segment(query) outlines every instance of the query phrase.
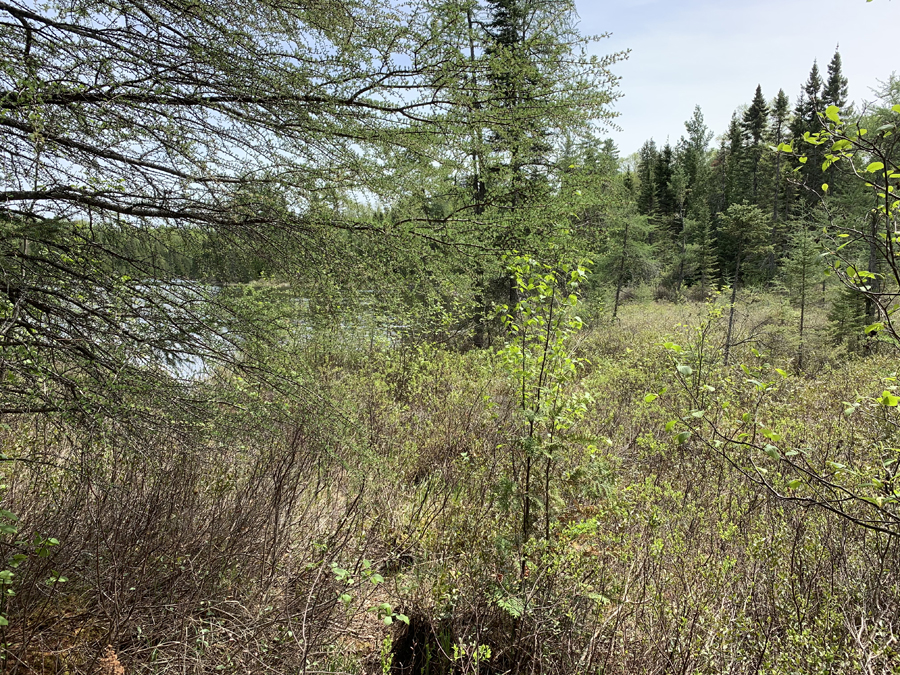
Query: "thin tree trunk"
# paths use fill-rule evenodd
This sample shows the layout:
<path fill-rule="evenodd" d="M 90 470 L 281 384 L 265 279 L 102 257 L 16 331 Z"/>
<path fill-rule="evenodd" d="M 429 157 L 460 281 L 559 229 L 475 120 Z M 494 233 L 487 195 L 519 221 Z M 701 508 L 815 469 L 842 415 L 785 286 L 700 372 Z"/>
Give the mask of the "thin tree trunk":
<path fill-rule="evenodd" d="M 620 296 L 624 278 L 624 272 L 628 239 L 629 222 L 626 218 L 625 224 L 622 250 L 617 278 L 617 285 L 614 304 L 613 317 L 615 319 L 617 315 L 617 311 L 620 303 Z"/>
<path fill-rule="evenodd" d="M 686 250 L 686 235 L 684 213 L 684 207 L 682 202 L 679 212 L 681 224 L 681 247 L 678 274 L 676 285 L 676 292 L 680 292 L 684 278 L 684 269 Z"/>
<path fill-rule="evenodd" d="M 742 244 L 738 250 L 737 260 L 736 261 L 734 281 L 732 291 L 728 326 L 726 340 L 724 360 L 724 365 L 727 366 L 729 362 L 735 307 L 739 281 L 739 274 L 742 251 Z"/>
<path fill-rule="evenodd" d="M 879 258 L 877 245 L 878 231 L 878 220 L 877 211 L 873 210 L 871 218 L 868 259 L 868 271 L 876 275 L 878 274 L 878 264 Z M 866 306 L 866 315 L 868 324 L 872 324 L 878 321 L 880 317 L 876 303 L 873 297 L 867 294 L 865 298 Z M 871 291 L 877 294 L 880 290 L 880 281 L 877 277 L 868 279 Z M 876 192 L 876 206 L 878 198 Z M 892 235 L 888 233 L 889 238 Z"/>
<path fill-rule="evenodd" d="M 776 154 L 774 189 L 773 208 L 773 223 L 778 222 L 779 187 L 781 152 Z M 780 143 L 780 134 L 777 142 Z"/>
<path fill-rule="evenodd" d="M 809 243 L 808 240 L 804 239 L 803 259 L 801 269 L 801 303 L 800 312 L 799 335 L 798 366 L 798 372 L 802 372 L 804 367 L 804 339 L 805 317 L 806 292 L 807 284 L 807 268 L 806 247 Z"/>

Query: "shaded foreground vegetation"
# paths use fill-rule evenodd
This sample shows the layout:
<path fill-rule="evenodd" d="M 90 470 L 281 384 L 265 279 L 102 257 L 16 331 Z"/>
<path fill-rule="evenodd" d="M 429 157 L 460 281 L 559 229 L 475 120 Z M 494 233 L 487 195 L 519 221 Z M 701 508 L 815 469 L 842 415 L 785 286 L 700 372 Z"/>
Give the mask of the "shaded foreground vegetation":
<path fill-rule="evenodd" d="M 853 524 L 847 516 L 866 519 L 866 501 L 843 502 L 844 516 L 801 499 L 811 494 L 778 459 L 749 448 L 725 455 L 698 428 L 689 439 L 667 424 L 697 407 L 693 398 L 702 387 L 706 414 L 722 430 L 776 430 L 783 448 L 806 448 L 810 464 L 843 481 L 834 464 L 851 455 L 855 467 L 882 460 L 882 449 L 896 446 L 896 408 L 855 400 L 894 390 L 896 360 L 888 356 L 848 357 L 831 346 L 823 309 L 807 317 L 807 377 L 788 373 L 796 351 L 795 313 L 774 296 L 754 295 L 738 307 L 731 358 L 745 367 L 723 365 L 727 317 L 725 301 L 678 305 L 637 300 L 620 307 L 617 322 L 581 306 L 587 325 L 566 337 L 566 357 L 580 364 L 563 389 L 580 407 L 559 443 L 536 458 L 541 488 L 522 492 L 523 418 L 517 373 L 493 350 L 460 351 L 424 341 L 342 340 L 343 330 L 322 331 L 296 344 L 291 363 L 311 393 L 302 403 L 271 388 L 252 386 L 224 369 L 196 386 L 201 390 L 190 418 L 169 415 L 143 433 L 119 428 L 108 415 L 87 426 L 45 416 L 21 416 L 2 429 L 5 513 L 4 557 L 18 566 L 2 580 L 16 593 L 5 600 L 6 672 L 80 672 L 539 673 L 884 673 L 900 664 L 896 630 L 900 605 L 898 536 Z M 786 499 L 753 482 L 757 468 Z M 522 533 L 522 511 L 527 500 L 532 513 Z"/>

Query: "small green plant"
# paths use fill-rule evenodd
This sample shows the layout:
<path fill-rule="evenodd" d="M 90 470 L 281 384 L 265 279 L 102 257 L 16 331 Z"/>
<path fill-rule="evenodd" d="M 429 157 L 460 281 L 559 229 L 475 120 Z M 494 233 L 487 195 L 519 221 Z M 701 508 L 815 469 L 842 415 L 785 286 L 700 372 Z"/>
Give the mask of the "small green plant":
<path fill-rule="evenodd" d="M 551 527 L 551 477 L 556 456 L 565 441 L 566 433 L 584 414 L 589 398 L 588 394 L 574 395 L 568 390 L 584 360 L 573 356 L 570 343 L 572 336 L 582 328 L 583 322 L 576 312 L 578 303 L 576 292 L 588 275 L 584 266 L 546 263 L 527 256 L 511 256 L 506 259 L 508 272 L 514 280 L 519 300 L 515 305 L 500 307 L 509 342 L 499 352 L 500 360 L 515 382 L 521 429 L 512 459 L 512 483 L 518 485 L 522 505 L 519 542 L 522 579 L 526 572 L 526 562 L 522 552 L 530 537 L 537 519 L 534 512 L 539 502 L 543 501 L 544 537 L 549 540 Z M 543 476 L 537 475 L 542 462 Z"/>
<path fill-rule="evenodd" d="M 452 645 L 452 658 L 459 668 L 461 673 L 480 672 L 480 667 L 483 662 L 491 660 L 492 652 L 490 646 L 485 644 L 478 644 L 473 642 L 467 644 L 461 641 Z"/>
<path fill-rule="evenodd" d="M 347 590 L 338 594 L 340 600 L 348 609 L 355 596 L 349 591 L 357 587 L 360 581 L 352 572 L 339 566 L 337 562 L 332 562 L 330 566 L 336 580 L 345 586 Z M 385 625 L 390 625 L 396 620 L 409 624 L 409 619 L 407 615 L 395 611 L 390 603 L 382 602 L 367 608 L 369 612 L 375 613 Z M 376 587 L 385 582 L 384 577 L 373 568 L 370 560 L 363 560 L 361 564 L 361 571 L 362 581 L 367 581 Z"/>
<path fill-rule="evenodd" d="M 389 634 L 382 642 L 380 652 L 380 662 L 382 675 L 390 675 L 393 661 L 393 640 Z"/>
<path fill-rule="evenodd" d="M 6 608 L 8 599 L 16 594 L 14 587 L 15 583 L 15 570 L 21 566 L 32 554 L 40 558 L 48 558 L 52 553 L 51 549 L 59 544 L 58 539 L 36 535 L 30 544 L 26 541 L 18 540 L 13 543 L 20 551 L 7 559 L 4 568 L 0 570 L 0 587 L 4 588 L 0 596 L 0 627 L 5 627 L 9 625 L 9 621 L 6 615 Z M 0 509 L 0 535 L 16 536 L 19 532 L 18 517 L 10 511 L 5 509 Z M 44 580 L 45 584 L 52 587 L 66 582 L 69 580 L 56 570 L 51 570 L 48 578 Z M 30 553 L 21 552 L 30 548 Z M 5 484 L 0 489 L 5 489 Z"/>

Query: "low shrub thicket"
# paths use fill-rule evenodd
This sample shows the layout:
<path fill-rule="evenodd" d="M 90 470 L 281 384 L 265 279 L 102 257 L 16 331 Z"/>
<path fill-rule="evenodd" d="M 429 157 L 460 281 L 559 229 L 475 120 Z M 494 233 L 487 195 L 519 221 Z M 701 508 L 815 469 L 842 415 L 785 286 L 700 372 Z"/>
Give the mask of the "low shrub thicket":
<path fill-rule="evenodd" d="M 521 463 L 534 446 L 523 446 L 519 384 L 491 350 L 452 351 L 422 344 L 353 344 L 308 340 L 298 347 L 297 368 L 313 396 L 302 404 L 272 391 L 247 396 L 247 384 L 220 377 L 194 426 L 177 424 L 145 434 L 100 420 L 89 427 L 46 417 L 18 418 L 3 428 L 3 538 L 5 626 L 1 630 L 5 672 L 358 673 L 887 673 L 900 668 L 898 537 L 851 523 L 866 503 L 848 503 L 843 516 L 807 501 L 781 499 L 752 479 L 761 467 L 778 487 L 794 478 L 772 458 L 716 449 L 706 426 L 668 425 L 698 408 L 721 429 L 733 429 L 749 410 L 788 447 L 804 445 L 824 463 L 840 456 L 855 464 L 895 443 L 893 412 L 845 415 L 846 402 L 892 390 L 890 356 L 849 356 L 829 344 L 824 315 L 809 319 L 804 373 L 796 374 L 791 311 L 771 297 L 757 296 L 740 306 L 732 351 L 733 367 L 722 366 L 725 323 L 718 303 L 625 305 L 614 323 L 601 318 L 567 340 L 572 359 L 585 359 L 564 386 L 585 405 L 560 443 L 533 456 L 541 471 L 540 489 L 522 490 Z M 776 382 L 761 393 L 750 379 Z"/>

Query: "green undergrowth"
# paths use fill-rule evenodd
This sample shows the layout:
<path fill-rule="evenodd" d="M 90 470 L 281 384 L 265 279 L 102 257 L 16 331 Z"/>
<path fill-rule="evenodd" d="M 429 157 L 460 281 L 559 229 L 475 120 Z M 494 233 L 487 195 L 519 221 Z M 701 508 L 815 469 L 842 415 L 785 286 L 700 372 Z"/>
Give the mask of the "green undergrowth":
<path fill-rule="evenodd" d="M 297 345 L 295 377 L 311 395 L 304 401 L 223 377 L 202 429 L 174 427 L 138 442 L 99 422 L 91 431 L 44 419 L 21 419 L 3 430 L 3 508 L 16 519 L 2 539 L 4 560 L 17 561 L 6 578 L 3 637 L 8 671 L 94 672 L 110 654 L 130 672 L 539 673 L 888 673 L 900 665 L 897 535 L 862 527 L 867 501 L 848 501 L 840 514 L 816 502 L 816 484 L 802 482 L 778 459 L 791 448 L 806 448 L 812 466 L 874 467 L 896 443 L 894 408 L 873 408 L 872 398 L 894 390 L 892 354 L 852 355 L 829 342 L 825 317 L 813 314 L 805 370 L 797 373 L 792 311 L 775 297 L 759 296 L 740 307 L 732 365 L 723 365 L 724 322 L 721 304 L 627 303 L 614 323 L 602 315 L 565 338 L 566 355 L 574 366 L 555 393 L 577 403 L 577 413 L 522 406 L 522 371 L 490 350 L 447 349 L 423 343 L 329 342 L 326 335 Z M 777 435 L 778 458 L 754 447 L 716 446 L 713 430 L 736 436 L 750 429 Z M 828 476 L 849 490 L 870 489 L 850 470 Z M 36 548 L 35 537 L 60 542 Z M 525 465 L 535 467 L 527 487 Z"/>

